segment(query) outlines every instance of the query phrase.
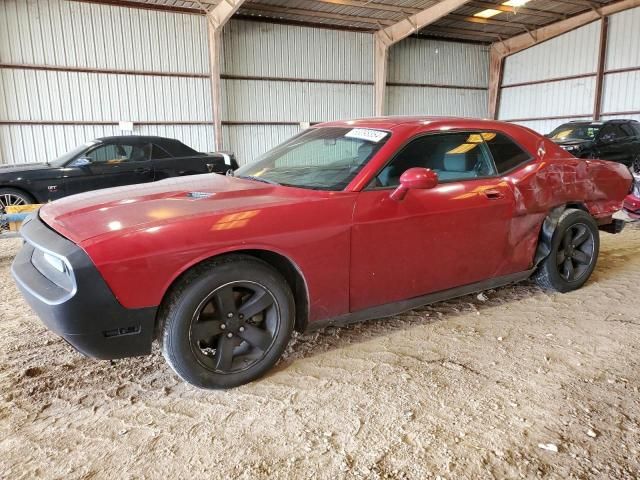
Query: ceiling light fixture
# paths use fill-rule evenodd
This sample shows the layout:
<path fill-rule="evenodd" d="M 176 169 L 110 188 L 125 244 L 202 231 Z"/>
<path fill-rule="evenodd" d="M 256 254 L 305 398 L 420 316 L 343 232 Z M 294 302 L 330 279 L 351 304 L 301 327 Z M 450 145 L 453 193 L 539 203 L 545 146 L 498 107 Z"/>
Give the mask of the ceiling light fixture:
<path fill-rule="evenodd" d="M 485 18 L 490 18 L 502 12 L 499 10 L 491 9 L 487 9 L 482 11 L 481 11 L 473 15 L 474 17 Z"/>
<path fill-rule="evenodd" d="M 503 3 L 502 4 L 502 5 L 514 7 L 515 8 L 524 6 L 530 0 L 509 0 Z"/>

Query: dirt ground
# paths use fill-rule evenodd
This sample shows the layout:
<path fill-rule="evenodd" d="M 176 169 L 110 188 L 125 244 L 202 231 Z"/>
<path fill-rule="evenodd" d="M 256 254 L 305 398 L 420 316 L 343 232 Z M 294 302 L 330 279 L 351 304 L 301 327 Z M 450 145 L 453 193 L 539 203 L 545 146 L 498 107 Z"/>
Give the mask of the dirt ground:
<path fill-rule="evenodd" d="M 548 294 L 530 284 L 522 284 L 446 302 L 387 319 L 295 337 L 283 361 L 264 380 L 227 392 L 202 392 L 178 381 L 157 351 L 150 357 L 123 360 L 113 364 L 83 358 L 42 326 L 17 293 L 8 270 L 20 242 L 16 240 L 0 240 L 0 479 L 66 478 L 295 478 L 449 478 L 640 478 L 640 229 L 628 228 L 618 236 L 603 234 L 600 260 L 592 279 L 584 289 L 568 294 Z"/>

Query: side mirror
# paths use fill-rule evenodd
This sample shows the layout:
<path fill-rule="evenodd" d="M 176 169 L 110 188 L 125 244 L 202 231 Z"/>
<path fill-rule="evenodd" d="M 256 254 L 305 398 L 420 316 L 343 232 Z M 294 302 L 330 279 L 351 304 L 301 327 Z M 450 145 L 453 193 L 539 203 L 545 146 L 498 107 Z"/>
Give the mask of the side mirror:
<path fill-rule="evenodd" d="M 400 177 L 400 185 L 391 193 L 390 198 L 396 201 L 402 201 L 410 189 L 431 189 L 438 185 L 438 177 L 437 173 L 430 169 L 415 167 L 406 170 Z"/>
<path fill-rule="evenodd" d="M 73 167 L 80 167 L 88 165 L 92 163 L 93 161 L 91 158 L 87 157 L 79 157 L 72 161 L 68 166 Z"/>

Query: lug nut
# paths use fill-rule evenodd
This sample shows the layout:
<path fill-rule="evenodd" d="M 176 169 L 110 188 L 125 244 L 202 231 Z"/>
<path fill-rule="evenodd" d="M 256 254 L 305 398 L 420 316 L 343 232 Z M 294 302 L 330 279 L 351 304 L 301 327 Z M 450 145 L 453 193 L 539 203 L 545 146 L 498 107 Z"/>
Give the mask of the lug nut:
<path fill-rule="evenodd" d="M 220 327 L 222 330 L 226 329 L 226 323 L 225 325 L 224 323 L 220 325 Z"/>
<path fill-rule="evenodd" d="M 231 312 L 230 311 L 227 315 L 228 318 L 232 318 L 233 317 L 233 313 Z"/>
<path fill-rule="evenodd" d="M 242 314 L 240 314 L 239 317 L 240 320 L 243 320 L 244 319 L 244 315 Z"/>
<path fill-rule="evenodd" d="M 245 329 L 242 325 L 240 328 L 239 326 L 239 331 L 242 332 L 244 332 Z"/>
<path fill-rule="evenodd" d="M 233 336 L 233 335 L 230 331 L 227 335 L 228 338 L 232 338 Z"/>

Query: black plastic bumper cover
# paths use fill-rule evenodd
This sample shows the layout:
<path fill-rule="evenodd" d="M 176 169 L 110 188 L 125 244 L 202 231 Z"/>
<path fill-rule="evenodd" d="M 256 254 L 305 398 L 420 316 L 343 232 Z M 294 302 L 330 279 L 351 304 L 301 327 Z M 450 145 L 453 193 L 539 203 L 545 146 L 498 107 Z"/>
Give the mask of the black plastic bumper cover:
<path fill-rule="evenodd" d="M 25 221 L 21 230 L 25 243 L 12 264 L 12 273 L 24 297 L 46 326 L 64 339 L 82 353 L 88 356 L 101 359 L 111 359 L 150 354 L 157 308 L 127 309 L 119 303 L 88 256 L 81 248 L 55 232 L 35 215 Z M 72 288 L 63 288 L 46 277 L 31 261 L 37 249 L 65 259 L 72 272 Z"/>

